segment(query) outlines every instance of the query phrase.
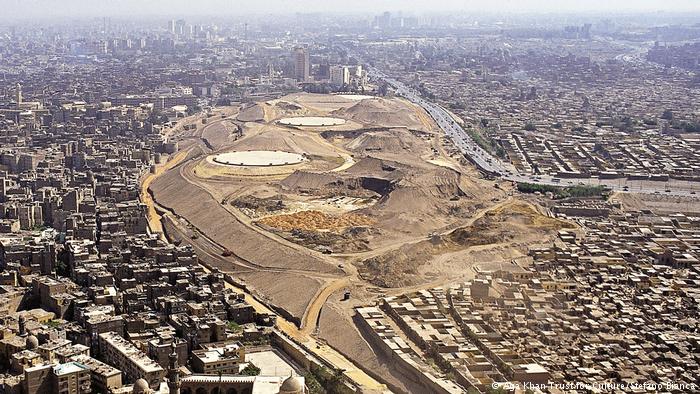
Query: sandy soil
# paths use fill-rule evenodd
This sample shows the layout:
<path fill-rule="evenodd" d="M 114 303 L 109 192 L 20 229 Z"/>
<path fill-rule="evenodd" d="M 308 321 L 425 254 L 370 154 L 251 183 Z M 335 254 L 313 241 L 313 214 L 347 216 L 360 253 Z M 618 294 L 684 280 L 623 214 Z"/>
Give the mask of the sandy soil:
<path fill-rule="evenodd" d="M 547 241 L 558 229 L 571 225 L 543 215 L 535 206 L 508 197 L 506 191 L 481 177 L 443 138 L 427 114 L 421 109 L 401 99 L 362 99 L 300 93 L 256 104 L 242 110 L 235 121 L 215 122 L 198 134 L 183 135 L 183 145 L 189 148 L 185 162 L 167 171 L 149 187 L 158 203 L 176 214 L 186 229 L 179 234 L 193 244 L 222 270 L 234 273 L 264 298 L 302 324 L 302 333 L 318 332 L 328 343 L 359 363 L 367 366 L 401 391 L 407 391 L 398 375 L 373 352 L 352 324 L 353 306 L 371 304 L 380 294 L 443 284 L 473 275 L 473 265 L 504 262 L 521 257 L 527 245 Z M 308 163 L 285 166 L 276 174 L 214 170 L 208 158 L 219 153 L 250 150 L 278 150 L 307 155 Z M 331 116 L 349 120 L 345 125 L 310 129 L 280 126 L 275 122 L 282 117 Z M 345 289 L 352 289 L 352 302 L 339 301 Z"/>
<path fill-rule="evenodd" d="M 344 307 L 337 305 L 338 301 L 327 303 L 321 314 L 319 328 L 319 336 L 363 368 L 381 376 L 390 386 L 400 392 L 412 392 L 406 383 L 407 379 L 391 367 L 391 363 L 376 354 L 355 326 L 352 320 L 348 317 Z"/>
<path fill-rule="evenodd" d="M 398 287 L 411 286 L 443 278 L 454 278 L 460 274 L 469 275 L 471 266 L 482 258 L 486 258 L 490 261 L 507 261 L 525 254 L 527 245 L 546 242 L 554 237 L 559 229 L 573 228 L 571 223 L 542 215 L 532 205 L 519 201 L 511 201 L 489 210 L 471 224 L 443 234 L 436 234 L 425 240 L 405 245 L 382 254 L 365 259 L 359 267 L 361 276 L 369 282 L 382 287 Z"/>

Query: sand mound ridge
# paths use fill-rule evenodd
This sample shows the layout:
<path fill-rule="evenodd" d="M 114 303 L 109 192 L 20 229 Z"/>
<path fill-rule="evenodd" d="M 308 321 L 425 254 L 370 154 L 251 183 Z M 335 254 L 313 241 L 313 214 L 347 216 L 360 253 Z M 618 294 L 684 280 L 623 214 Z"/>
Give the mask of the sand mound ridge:
<path fill-rule="evenodd" d="M 366 226 L 373 224 L 374 220 L 364 215 L 350 213 L 339 215 L 330 215 L 317 210 L 312 210 L 308 211 L 302 211 L 294 213 L 271 216 L 259 220 L 258 223 L 284 231 L 300 230 L 311 231 L 328 231 L 338 233 L 349 227 Z"/>
<path fill-rule="evenodd" d="M 356 104 L 346 109 L 334 111 L 331 114 L 338 117 L 351 119 L 364 124 L 373 124 L 387 126 L 403 126 L 411 128 L 422 129 L 424 125 L 419 117 L 416 109 L 410 107 L 398 100 L 390 100 L 379 98 L 380 99 L 364 100 L 358 101 Z"/>
<path fill-rule="evenodd" d="M 238 120 L 244 122 L 252 122 L 263 121 L 265 113 L 263 107 L 259 104 L 255 104 L 240 111 L 237 117 Z"/>
<path fill-rule="evenodd" d="M 404 153 L 413 151 L 414 146 L 417 144 L 416 138 L 405 130 L 395 129 L 391 132 L 387 131 L 368 132 L 362 134 L 350 142 L 347 146 L 348 149 L 355 151 L 377 151 L 393 153 Z"/>
<path fill-rule="evenodd" d="M 441 235 L 433 235 L 428 239 L 415 243 L 404 245 L 399 248 L 365 260 L 360 268 L 360 276 L 376 285 L 383 287 L 398 287 L 418 284 L 426 280 L 417 273 L 422 266 L 431 264 L 437 256 L 455 252 L 466 252 L 473 247 L 489 247 L 493 248 L 504 247 L 514 243 L 536 243 L 548 240 L 560 229 L 570 229 L 576 227 L 571 223 L 543 215 L 530 204 L 520 201 L 515 201 L 490 210 L 472 224 Z"/>

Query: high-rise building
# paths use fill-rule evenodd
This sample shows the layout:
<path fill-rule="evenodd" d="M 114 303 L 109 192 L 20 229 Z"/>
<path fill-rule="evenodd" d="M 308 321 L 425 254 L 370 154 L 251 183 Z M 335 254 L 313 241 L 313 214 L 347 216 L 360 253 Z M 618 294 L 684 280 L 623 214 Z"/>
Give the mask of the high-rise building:
<path fill-rule="evenodd" d="M 181 19 L 175 22 L 175 29 L 174 33 L 178 34 L 179 35 L 184 35 L 186 31 L 186 21 Z"/>
<path fill-rule="evenodd" d="M 294 63 L 295 77 L 298 81 L 303 82 L 307 81 L 309 79 L 310 71 L 310 62 L 309 53 L 307 49 L 302 47 L 298 47 L 294 49 Z"/>
<path fill-rule="evenodd" d="M 18 83 L 16 86 L 16 102 L 18 106 L 22 104 L 23 99 L 22 88 L 21 84 Z"/>
<path fill-rule="evenodd" d="M 342 66 L 332 66 L 330 69 L 330 81 L 332 85 L 345 85 L 349 84 L 350 76 L 348 67 Z"/>

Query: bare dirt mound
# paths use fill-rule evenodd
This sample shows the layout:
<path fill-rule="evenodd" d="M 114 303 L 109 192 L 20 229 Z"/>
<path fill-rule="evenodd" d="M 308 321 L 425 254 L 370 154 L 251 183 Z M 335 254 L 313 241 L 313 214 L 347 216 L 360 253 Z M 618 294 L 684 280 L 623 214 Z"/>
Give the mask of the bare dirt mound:
<path fill-rule="evenodd" d="M 376 353 L 364 338 L 351 319 L 343 309 L 344 305 L 336 305 L 341 301 L 335 301 L 325 305 L 321 313 L 319 324 L 320 329 L 319 336 L 358 365 L 362 365 L 364 370 L 370 370 L 379 375 L 398 393 L 418 393 L 411 383 L 411 378 L 402 374 L 395 367 L 395 361 L 386 358 L 380 353 Z M 333 298 L 340 298 L 335 294 Z"/>
<path fill-rule="evenodd" d="M 341 232 L 349 227 L 364 226 L 368 226 L 376 222 L 372 219 L 365 215 L 350 213 L 339 215 L 330 215 L 320 211 L 314 210 L 309 211 L 303 211 L 290 214 L 286 214 L 270 216 L 260 219 L 258 223 L 284 231 L 291 231 L 295 229 L 309 231 L 328 231 L 336 233 Z"/>
<path fill-rule="evenodd" d="M 372 197 L 381 197 L 390 192 L 393 188 L 393 180 L 384 178 L 374 177 L 362 177 L 348 176 L 340 174 L 325 174 L 302 171 L 297 171 L 284 179 L 280 184 L 282 190 L 294 192 L 307 195 L 312 194 L 320 196 L 339 195 L 367 198 Z"/>
<path fill-rule="evenodd" d="M 295 190 L 304 189 L 318 189 L 335 184 L 337 184 L 342 180 L 339 176 L 328 174 L 315 173 L 303 171 L 297 171 L 284 179 L 280 184 L 283 189 Z"/>
<path fill-rule="evenodd" d="M 210 147 L 216 150 L 230 144 L 236 140 L 240 134 L 240 130 L 237 125 L 229 121 L 221 121 L 205 127 L 202 133 L 202 137 Z"/>
<path fill-rule="evenodd" d="M 361 134 L 346 145 L 347 149 L 357 152 L 377 152 L 398 154 L 405 155 L 407 154 L 420 155 L 424 153 L 428 150 L 428 145 L 423 141 L 418 138 L 405 128 L 395 128 L 390 130 L 369 131 Z"/>
<path fill-rule="evenodd" d="M 320 144 L 317 138 L 311 135 L 299 133 L 292 133 L 280 127 L 269 125 L 264 125 L 259 133 L 247 136 L 238 140 L 232 146 L 236 151 L 247 150 L 276 150 L 311 155 L 330 157 L 340 157 L 335 149 L 327 144 Z"/>
<path fill-rule="evenodd" d="M 252 272 L 250 273 L 237 273 L 236 276 L 244 280 L 249 290 L 252 293 L 262 298 L 278 312 L 282 314 L 287 319 L 299 324 L 309 303 L 320 288 L 322 284 L 321 280 L 306 275 L 288 272 Z M 289 286 L 293 283 L 293 287 Z"/>
<path fill-rule="evenodd" d="M 435 235 L 426 240 L 406 245 L 381 255 L 364 260 L 360 269 L 360 275 L 366 280 L 381 287 L 400 287 L 420 284 L 426 280 L 420 273 L 423 265 L 428 264 L 437 256 L 479 246 L 515 244 L 540 243 L 555 234 L 557 230 L 574 227 L 571 223 L 542 215 L 533 206 L 517 200 L 488 212 L 469 226 L 462 227 L 443 235 Z"/>
<path fill-rule="evenodd" d="M 156 202 L 176 214 L 187 218 L 191 224 L 213 241 L 232 252 L 241 259 L 269 268 L 286 269 L 299 269 L 319 272 L 338 273 L 338 269 L 317 258 L 312 255 L 285 245 L 269 241 L 269 239 L 241 223 L 208 193 L 198 187 L 191 184 L 184 179 L 178 168 L 169 171 L 154 181 L 150 188 Z M 263 243 L 266 248 L 259 248 Z"/>
<path fill-rule="evenodd" d="M 255 122 L 264 121 L 264 110 L 261 104 L 257 104 L 257 103 L 242 110 L 241 110 L 237 117 L 238 120 L 244 122 Z"/>
<path fill-rule="evenodd" d="M 368 100 L 361 100 L 354 105 L 346 109 L 337 110 L 332 112 L 333 116 L 350 119 L 360 123 L 387 127 L 398 126 L 402 126 L 414 129 L 426 129 L 425 124 L 419 115 L 420 108 L 414 107 L 399 100 L 391 100 L 380 98 Z"/>

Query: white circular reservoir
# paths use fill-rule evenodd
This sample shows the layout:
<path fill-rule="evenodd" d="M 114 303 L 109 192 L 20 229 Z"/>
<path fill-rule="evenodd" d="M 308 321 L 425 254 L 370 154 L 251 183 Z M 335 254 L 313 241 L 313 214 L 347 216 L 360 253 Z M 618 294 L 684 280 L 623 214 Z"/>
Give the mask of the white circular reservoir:
<path fill-rule="evenodd" d="M 216 155 L 212 160 L 218 164 L 232 166 L 252 166 L 256 167 L 275 166 L 280 166 L 298 164 L 307 160 L 305 156 L 300 154 L 282 151 L 271 151 L 254 150 L 250 151 L 243 151 L 229 152 Z"/>
<path fill-rule="evenodd" d="M 289 118 L 283 118 L 278 121 L 279 124 L 290 126 L 307 127 L 314 127 L 331 126 L 342 125 L 346 123 L 345 119 L 329 117 L 293 117 Z"/>

